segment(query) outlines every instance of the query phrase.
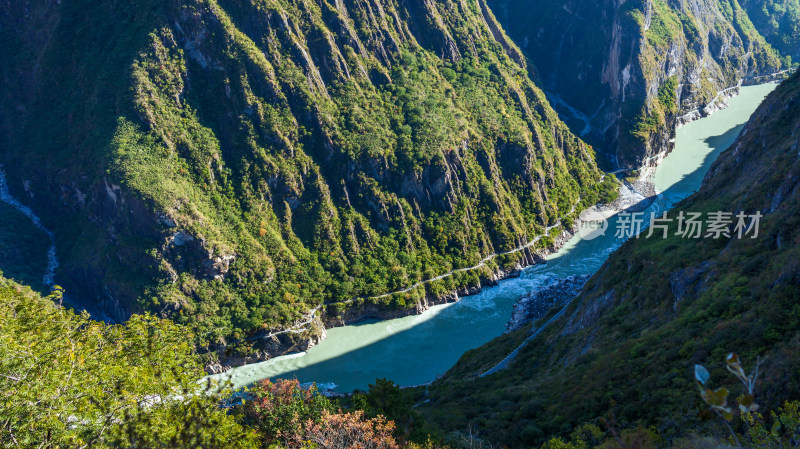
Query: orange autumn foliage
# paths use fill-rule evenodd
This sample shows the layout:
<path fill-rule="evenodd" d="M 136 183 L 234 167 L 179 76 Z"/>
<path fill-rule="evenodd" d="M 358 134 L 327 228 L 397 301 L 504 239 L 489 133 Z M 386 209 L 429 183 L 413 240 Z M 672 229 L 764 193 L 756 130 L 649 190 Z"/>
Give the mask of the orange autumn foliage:
<path fill-rule="evenodd" d="M 262 440 L 268 445 L 278 443 L 290 448 L 314 447 L 318 449 L 400 449 L 394 437 L 395 423 L 382 416 L 367 418 L 363 411 L 347 412 L 333 412 L 333 406 L 327 398 L 320 394 L 314 385 L 304 389 L 297 380 L 278 380 L 273 383 L 266 379 L 247 392 L 252 396 L 244 406 L 245 419 L 249 424 L 258 429 Z"/>
<path fill-rule="evenodd" d="M 393 421 L 389 421 L 381 416 L 371 419 L 365 418 L 363 411 L 358 410 L 352 413 L 334 413 L 324 412 L 319 422 L 307 421 L 305 431 L 305 436 L 307 441 L 315 444 L 318 449 L 398 449 L 399 447 L 393 436 L 395 426 Z"/>

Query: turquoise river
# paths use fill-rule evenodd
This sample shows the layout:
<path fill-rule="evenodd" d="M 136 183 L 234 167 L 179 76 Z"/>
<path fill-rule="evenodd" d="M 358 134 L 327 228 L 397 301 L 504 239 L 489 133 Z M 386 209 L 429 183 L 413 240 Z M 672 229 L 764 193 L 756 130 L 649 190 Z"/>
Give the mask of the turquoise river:
<path fill-rule="evenodd" d="M 434 307 L 420 315 L 384 321 L 372 321 L 328 330 L 328 338 L 305 353 L 279 357 L 265 362 L 239 367 L 216 377 L 230 379 L 237 389 L 264 378 L 296 378 L 303 382 L 314 382 L 341 392 L 364 389 L 377 378 L 387 378 L 401 385 L 414 385 L 430 382 L 453 366 L 465 351 L 477 347 L 500 335 L 504 329 L 516 300 L 560 278 L 594 273 L 623 241 L 614 236 L 616 217 L 611 217 L 606 235 L 590 240 L 574 237 L 558 252 L 549 257 L 546 264 L 539 264 L 525 269 L 520 277 L 501 281 L 498 286 L 484 288 L 479 294 L 462 298 L 459 302 Z M 729 107 L 678 129 L 675 148 L 656 169 L 652 179 L 659 195 L 646 212 L 669 209 L 672 205 L 696 191 L 714 159 L 733 142 L 749 117 L 776 84 L 742 87 L 741 93 L 730 101 Z"/>

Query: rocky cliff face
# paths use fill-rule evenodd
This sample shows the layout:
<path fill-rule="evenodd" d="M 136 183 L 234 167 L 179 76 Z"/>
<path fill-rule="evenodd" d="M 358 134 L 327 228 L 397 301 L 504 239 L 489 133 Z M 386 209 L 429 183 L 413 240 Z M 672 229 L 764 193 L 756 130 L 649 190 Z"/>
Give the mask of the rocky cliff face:
<path fill-rule="evenodd" d="M 525 244 L 567 214 L 613 190 L 608 180 L 600 187 L 593 152 L 562 123 L 528 75 L 520 52 L 504 32 L 483 0 L 448 2 L 194 0 L 118 2 L 59 2 L 32 0 L 12 4 L 1 14 L 2 50 L 2 155 L 12 193 L 34 209 L 54 232 L 62 261 L 57 280 L 73 294 L 118 321 L 135 312 L 152 311 L 192 326 L 204 344 L 245 353 L 262 337 L 304 321 L 317 307 L 331 319 L 344 314 L 352 297 L 387 311 L 415 311 L 424 300 L 476 285 L 500 270 L 533 260 L 530 251 L 506 256 L 482 268 L 396 295 L 380 296 L 459 267 L 473 266 L 486 255 Z M 312 341 L 319 332 L 312 330 L 297 341 Z M 554 240 L 545 237 L 536 248 L 547 248 Z"/>
<path fill-rule="evenodd" d="M 716 0 L 671 1 L 667 0 L 606 0 L 594 2 L 571 0 L 545 1 L 490 0 L 490 4 L 502 23 L 532 62 L 538 75 L 556 106 L 576 131 L 606 155 L 610 166 L 618 168 L 637 168 L 655 163 L 657 158 L 670 150 L 673 130 L 680 116 L 704 113 L 704 109 L 718 107 L 718 92 L 737 85 L 743 79 L 778 72 L 782 65 L 774 51 L 753 27 L 746 13 L 736 1 Z"/>
<path fill-rule="evenodd" d="M 444 378 L 431 386 L 429 417 L 448 429 L 472 427 L 488 439 L 515 447 L 531 446 L 545 435 L 564 434 L 566 429 L 607 415 L 611 406 L 619 427 L 652 426 L 661 434 L 675 437 L 710 425 L 699 416 L 704 406 L 697 394 L 690 369 L 697 363 L 714 366 L 713 376 L 735 396 L 742 390 L 735 379 L 725 383 L 724 356 L 735 350 L 750 369 L 759 355 L 764 361 L 756 394 L 764 409 L 775 410 L 783 400 L 799 398 L 800 372 L 797 365 L 800 336 L 800 247 L 795 244 L 800 236 L 800 143 L 800 73 L 796 73 L 765 100 L 732 146 L 720 155 L 709 171 L 701 189 L 668 214 L 673 219 L 680 214 L 730 212 L 729 237 L 692 239 L 679 237 L 677 219 L 670 224 L 669 238 L 640 238 L 627 241 L 590 280 L 561 316 L 522 349 L 507 369 L 479 379 L 475 376 L 502 360 L 510 346 L 529 335 L 530 327 L 504 336 L 464 357 Z M 744 224 L 751 232 L 738 239 L 736 228 L 740 212 L 748 217 Z M 755 221 L 751 217 L 760 214 L 758 236 L 754 238 Z"/>

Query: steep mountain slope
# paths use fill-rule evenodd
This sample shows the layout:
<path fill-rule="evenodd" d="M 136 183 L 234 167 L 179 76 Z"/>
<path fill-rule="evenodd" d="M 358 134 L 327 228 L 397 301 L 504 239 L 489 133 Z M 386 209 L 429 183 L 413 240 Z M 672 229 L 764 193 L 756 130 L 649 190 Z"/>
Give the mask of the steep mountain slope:
<path fill-rule="evenodd" d="M 559 229 L 524 251 L 494 261 L 487 266 L 393 296 L 346 302 L 398 290 L 456 268 L 474 265 L 486 255 L 527 244 L 567 214 L 613 191 L 612 180 L 601 181 L 591 148 L 569 132 L 528 77 L 519 51 L 504 34 L 482 0 L 453 2 L 258 0 L 228 0 L 61 2 L 34 0 L 9 3 L 0 14 L 2 95 L 2 162 L 13 195 L 33 207 L 53 233 L 63 254 L 58 279 L 72 295 L 118 321 L 141 310 L 155 311 L 194 328 L 204 341 L 248 352 L 252 345 L 273 353 L 310 344 L 322 333 L 319 306 L 342 302 L 322 310 L 329 321 L 354 308 L 380 308 L 396 314 L 411 313 L 455 290 L 473 288 L 500 269 L 534 261 L 534 251 L 550 246 Z M 275 337 L 269 332 L 295 322 L 308 323 Z"/>
<path fill-rule="evenodd" d="M 782 54 L 791 58 L 795 63 L 800 62 L 800 0 L 743 0 L 739 3 L 746 10 L 754 25 L 770 44 Z"/>
<path fill-rule="evenodd" d="M 633 168 L 655 164 L 658 157 L 669 151 L 675 125 L 684 114 L 699 114 L 705 107 L 717 108 L 717 93 L 738 84 L 741 79 L 769 74 L 780 70 L 781 63 L 773 50 L 756 30 L 736 0 L 604 0 L 593 2 L 577 0 L 490 0 L 489 3 L 502 23 L 532 62 L 546 89 L 560 105 L 565 116 L 573 115 L 572 128 L 605 153 L 611 166 Z"/>
<path fill-rule="evenodd" d="M 724 361 L 727 352 L 737 351 L 750 371 L 758 355 L 765 359 L 757 389 L 757 401 L 771 411 L 783 400 L 800 398 L 800 257 L 800 73 L 796 73 L 767 98 L 746 126 L 737 141 L 715 161 L 700 191 L 681 203 L 668 215 L 674 219 L 681 213 L 718 211 L 762 215 L 758 238 L 736 236 L 736 218 L 730 226 L 732 238 L 686 238 L 677 236 L 677 219 L 671 223 L 667 240 L 657 233 L 651 238 L 630 239 L 609 259 L 558 319 L 520 351 L 508 368 L 485 377 L 475 377 L 498 362 L 529 333 L 531 327 L 504 336 L 468 354 L 441 380 L 430 386 L 430 406 L 425 413 L 445 429 L 471 427 L 491 440 L 517 447 L 532 444 L 548 435 L 566 433 L 575 425 L 615 412 L 618 429 L 638 424 L 651 425 L 665 437 L 684 434 L 703 426 L 699 413 L 702 404 L 690 370 L 696 362 L 712 367 L 714 382 L 730 388 L 732 400 L 740 394 L 742 386 L 725 374 Z"/>

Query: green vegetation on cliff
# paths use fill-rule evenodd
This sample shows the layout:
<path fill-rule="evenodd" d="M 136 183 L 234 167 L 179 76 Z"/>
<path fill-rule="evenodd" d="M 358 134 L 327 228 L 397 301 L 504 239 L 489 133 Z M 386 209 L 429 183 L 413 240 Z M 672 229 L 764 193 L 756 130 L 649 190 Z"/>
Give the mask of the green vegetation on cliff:
<path fill-rule="evenodd" d="M 740 3 L 747 12 L 754 25 L 770 44 L 780 52 L 787 59 L 787 63 L 800 63 L 800 1 L 796 0 L 742 0 Z"/>
<path fill-rule="evenodd" d="M 765 100 L 734 144 L 716 160 L 699 192 L 680 203 L 670 214 L 719 211 L 762 215 L 758 238 L 689 239 L 676 236 L 677 222 L 673 220 L 669 238 L 632 239 L 613 254 L 561 317 L 521 351 L 508 368 L 483 378 L 475 377 L 497 363 L 528 332 L 525 328 L 468 353 L 446 376 L 429 387 L 430 406 L 425 406 L 426 416 L 445 430 L 470 428 L 488 440 L 523 448 L 552 435 L 567 435 L 574 427 L 614 413 L 616 429 L 650 426 L 670 441 L 689 432 L 707 433 L 726 432 L 717 422 L 704 420 L 703 405 L 693 379 L 693 364 L 709 365 L 717 386 L 729 388 L 733 400 L 743 389 L 726 371 L 722 362 L 730 351 L 738 352 L 749 368 L 761 357 L 760 380 L 756 387 L 759 405 L 773 411 L 784 401 L 800 399 L 800 368 L 797 364 L 800 335 L 800 252 L 800 220 L 798 137 L 800 130 L 800 73 L 796 73 Z M 751 426 L 737 418 L 732 426 L 745 432 Z"/>
<path fill-rule="evenodd" d="M 291 324 L 321 305 L 392 292 L 528 242 L 574 209 L 613 196 L 613 182 L 600 183 L 592 149 L 570 133 L 529 78 L 518 48 L 507 38 L 482 0 L 458 3 L 219 0 L 51 3 L 29 0 L 0 15 L 5 46 L 0 55 L 5 82 L 2 108 L 19 112 L 2 118 L 4 162 L 18 168 L 8 174 L 12 192 L 37 211 L 65 251 L 58 274 L 72 294 L 122 321 L 131 313 L 150 311 L 190 326 L 203 344 L 228 343 Z M 428 292 L 438 294 L 475 284 L 492 271 L 532 259 L 530 250 L 503 258 L 479 272 L 461 274 L 427 286 Z M 389 309 L 415 310 L 426 288 L 374 301 Z M 553 238 L 544 238 L 532 250 L 545 248 Z M 346 304 L 328 309 L 329 314 L 341 313 Z"/>
<path fill-rule="evenodd" d="M 679 113 L 708 106 L 717 99 L 718 92 L 737 84 L 744 78 L 778 72 L 783 67 L 777 53 L 756 30 L 746 13 L 735 0 L 705 1 L 692 8 L 685 4 L 666 0 L 647 1 L 643 10 L 633 9 L 629 12 L 635 19 L 645 37 L 638 57 L 647 89 L 647 95 L 640 114 L 634 118 L 628 130 L 623 129 L 619 144 L 630 149 L 645 148 L 649 154 L 666 149 Z M 707 65 L 704 61 L 710 52 L 715 63 Z M 680 61 L 670 61 L 671 54 L 679 55 Z"/>
<path fill-rule="evenodd" d="M 668 150 L 673 131 L 679 116 L 708 106 L 715 101 L 718 92 L 737 85 L 740 80 L 776 72 L 783 67 L 779 55 L 768 43 L 736 0 L 701 0 L 690 2 L 670 0 L 597 1 L 567 0 L 488 0 L 499 19 L 534 65 L 532 69 L 550 95 L 557 99 L 556 106 L 574 130 L 580 130 L 581 136 L 596 147 L 610 166 L 636 168 L 649 163 L 649 159 Z M 666 108 L 660 98 L 665 89 L 671 90 L 677 85 L 673 102 Z"/>
<path fill-rule="evenodd" d="M 668 126 L 667 121 L 669 117 L 674 117 L 678 109 L 678 105 L 676 100 L 677 82 L 677 76 L 672 76 L 662 85 L 659 88 L 657 99 L 653 104 L 649 112 L 646 108 L 642 111 L 642 115 L 637 119 L 636 128 L 631 132 L 643 142 L 647 141 L 651 135 Z"/>

